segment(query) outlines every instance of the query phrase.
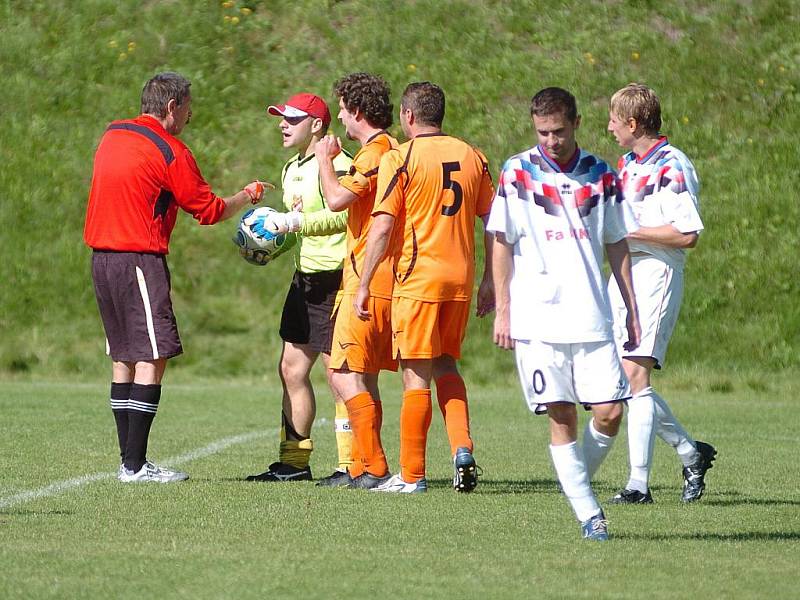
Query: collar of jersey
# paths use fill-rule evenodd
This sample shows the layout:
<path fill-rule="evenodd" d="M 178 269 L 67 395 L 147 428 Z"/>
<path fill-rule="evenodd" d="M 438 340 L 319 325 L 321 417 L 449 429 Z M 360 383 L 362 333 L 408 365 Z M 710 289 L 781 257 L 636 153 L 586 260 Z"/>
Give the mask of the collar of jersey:
<path fill-rule="evenodd" d="M 301 159 L 299 154 L 298 152 L 292 160 L 296 161 L 299 167 L 300 166 L 301 166 L 307 162 L 315 157 L 315 154 L 313 153 L 307 155 Z"/>
<path fill-rule="evenodd" d="M 146 126 L 159 132 L 168 133 L 161 123 L 154 117 L 150 115 L 146 114 L 142 114 L 134 121 L 138 121 L 142 125 Z"/>
<path fill-rule="evenodd" d="M 650 160 L 654 154 L 656 152 L 669 143 L 666 136 L 661 136 L 657 142 L 652 146 L 648 149 L 646 153 L 640 157 L 634 154 L 637 164 L 643 164 Z"/>
<path fill-rule="evenodd" d="M 424 133 L 414 136 L 414 139 L 418 138 L 429 137 L 444 136 L 448 135 L 443 132 L 432 132 L 430 133 Z"/>
<path fill-rule="evenodd" d="M 384 135 L 388 135 L 388 133 L 386 130 L 382 130 L 367 139 L 365 145 L 371 142 L 379 137 L 379 136 Z"/>
<path fill-rule="evenodd" d="M 566 164 L 562 167 L 556 160 L 551 157 L 541 145 L 538 145 L 537 148 L 547 164 L 557 172 L 567 173 L 572 171 L 576 167 L 581 153 L 580 149 L 576 144 L 576 149 L 574 154 Z"/>

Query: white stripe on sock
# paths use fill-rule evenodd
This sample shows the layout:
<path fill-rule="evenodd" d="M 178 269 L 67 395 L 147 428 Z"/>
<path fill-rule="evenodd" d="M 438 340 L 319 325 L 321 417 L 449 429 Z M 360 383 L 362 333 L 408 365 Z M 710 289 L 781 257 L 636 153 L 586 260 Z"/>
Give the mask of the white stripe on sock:
<path fill-rule="evenodd" d="M 128 410 L 156 414 L 158 406 L 158 404 L 147 403 L 131 400 L 129 400 L 127 406 Z"/>

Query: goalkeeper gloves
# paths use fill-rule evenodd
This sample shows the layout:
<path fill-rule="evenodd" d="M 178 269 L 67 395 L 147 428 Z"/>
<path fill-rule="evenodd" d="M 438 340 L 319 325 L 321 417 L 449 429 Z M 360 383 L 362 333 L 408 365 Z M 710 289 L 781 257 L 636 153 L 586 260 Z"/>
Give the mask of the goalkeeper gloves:
<path fill-rule="evenodd" d="M 273 233 L 284 233 L 301 231 L 304 219 L 303 213 L 296 211 L 291 211 L 286 213 L 275 212 L 266 216 L 265 221 L 265 227 Z"/>

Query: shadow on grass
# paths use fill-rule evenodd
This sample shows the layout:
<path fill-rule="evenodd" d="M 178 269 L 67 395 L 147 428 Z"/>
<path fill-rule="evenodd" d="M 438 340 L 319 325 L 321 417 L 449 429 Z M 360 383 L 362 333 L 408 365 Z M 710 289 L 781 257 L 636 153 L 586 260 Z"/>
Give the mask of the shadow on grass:
<path fill-rule="evenodd" d="M 800 540 L 800 531 L 787 531 L 785 532 L 745 532 L 723 533 L 687 533 L 665 534 L 614 534 L 614 538 L 622 540 L 662 541 L 677 540 L 682 540 L 724 542 L 749 542 L 772 541 L 793 541 Z"/>
<path fill-rule="evenodd" d="M 800 506 L 800 500 L 776 499 L 770 499 L 743 497 L 740 498 L 703 499 L 699 501 L 704 505 L 715 506 L 729 506 L 750 505 L 773 506 Z"/>
<path fill-rule="evenodd" d="M 58 510 L 30 510 L 20 509 L 18 510 L 0 510 L 0 516 L 58 516 L 71 515 L 75 514 L 74 511 Z"/>
<path fill-rule="evenodd" d="M 479 483 L 476 491 L 485 494 L 513 494 L 536 493 L 560 493 L 558 486 L 555 480 L 532 479 L 533 480 L 498 480 L 479 478 Z M 428 479 L 429 487 L 452 487 L 452 479 Z"/>

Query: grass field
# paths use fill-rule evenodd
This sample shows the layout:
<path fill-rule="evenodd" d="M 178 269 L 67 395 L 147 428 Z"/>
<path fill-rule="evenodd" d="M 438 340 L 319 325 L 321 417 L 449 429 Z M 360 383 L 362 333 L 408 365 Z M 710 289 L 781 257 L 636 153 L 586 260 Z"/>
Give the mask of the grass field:
<path fill-rule="evenodd" d="M 342 75 L 362 69 L 380 74 L 392 85 L 394 105 L 408 82 L 429 79 L 440 84 L 448 95 L 445 131 L 473 142 L 486 153 L 495 178 L 505 158 L 534 144 L 528 113 L 529 98 L 542 86 L 559 85 L 575 92 L 583 118 L 578 143 L 616 165 L 620 150 L 606 130 L 608 100 L 613 91 L 633 80 L 649 84 L 662 96 L 665 134 L 694 160 L 701 182 L 701 209 L 706 230 L 688 262 L 685 303 L 671 349 L 671 364 L 783 368 L 800 366 L 800 315 L 795 256 L 800 237 L 793 224 L 799 221 L 797 131 L 800 127 L 800 13 L 797 0 L 667 0 L 567 0 L 556 3 L 539 0 L 381 0 L 214 1 L 170 0 L 143 3 L 130 0 L 0 0 L 0 68 L 6 100 L 0 114 L 0 230 L 4 259 L 0 264 L 0 376 L 92 376 L 104 368 L 103 343 L 89 276 L 89 253 L 81 238 L 94 149 L 110 120 L 137 115 L 140 88 L 153 73 L 170 68 L 192 79 L 193 117 L 183 136 L 215 191 L 226 196 L 256 177 L 275 181 L 288 154 L 280 146 L 276 119 L 267 117 L 263 108 L 304 89 L 333 100 L 330 86 Z M 202 228 L 182 214 L 171 241 L 174 300 L 188 352 L 170 368 L 191 376 L 256 377 L 259 362 L 243 358 L 241 348 L 252 346 L 251 335 L 273 336 L 291 269 L 289 260 L 266 269 L 254 269 L 239 258 L 230 240 L 233 224 Z M 473 335 L 468 354 L 490 355 L 486 335 Z M 259 351 L 270 365 L 276 361 L 278 344 L 265 343 Z M 499 367 L 488 360 L 487 375 Z"/>
<path fill-rule="evenodd" d="M 794 598 L 800 560 L 800 455 L 797 442 L 800 351 L 800 280 L 797 276 L 800 97 L 799 0 L 479 0 L 296 0 L 155 1 L 115 0 L 0 0 L 0 71 L 5 91 L 0 117 L 0 501 L 0 598 L 450 598 Z M 449 488 L 450 469 L 442 426 L 435 417 L 429 444 L 430 493 L 422 497 L 396 498 L 296 484 L 274 487 L 240 480 L 275 460 L 279 409 L 275 368 L 280 345 L 276 329 L 291 271 L 290 260 L 259 270 L 240 261 L 230 240 L 234 223 L 204 229 L 182 215 L 171 240 L 173 296 L 186 354 L 171 362 L 150 456 L 190 471 L 192 480 L 176 486 L 121 486 L 114 480 L 116 443 L 107 397 L 108 364 L 81 235 L 95 146 L 109 121 L 137 115 L 140 88 L 156 71 L 178 70 L 193 80 L 193 119 L 183 136 L 215 191 L 226 196 L 254 177 L 275 181 L 287 156 L 265 107 L 303 89 L 332 99 L 331 84 L 346 73 L 363 69 L 383 75 L 392 86 L 395 104 L 407 82 L 430 79 L 448 94 L 445 130 L 485 150 L 495 176 L 505 158 L 535 143 L 527 116 L 529 98 L 542 86 L 559 85 L 575 92 L 583 118 L 578 141 L 613 164 L 621 151 L 606 130 L 607 102 L 613 91 L 633 80 L 653 86 L 662 97 L 665 134 L 693 159 L 702 183 L 701 210 L 706 229 L 689 259 L 683 309 L 658 388 L 690 431 L 720 450 L 706 496 L 694 506 L 680 505 L 680 463 L 663 444 L 657 446 L 652 507 L 607 507 L 614 542 L 604 545 L 582 543 L 569 507 L 557 490 L 547 451 L 546 420 L 526 413 L 511 360 L 491 345 L 491 320 L 471 320 L 462 366 L 471 388 L 473 425 L 483 477 L 475 494 L 460 497 Z M 322 391 L 312 464 L 316 477 L 329 474 L 335 453 L 327 394 Z M 624 433 L 594 485 L 602 501 L 617 491 L 627 477 Z M 384 438 L 393 468 L 397 467 L 399 385 L 388 385 Z"/>
<path fill-rule="evenodd" d="M 702 501 L 686 507 L 679 502 L 681 482 L 678 460 L 664 444 L 658 444 L 652 486 L 655 504 L 649 507 L 605 507 L 614 539 L 606 545 L 582 541 L 566 500 L 558 493 L 547 453 L 546 419 L 528 414 L 514 381 L 472 389 L 472 415 L 478 458 L 484 473 L 476 493 L 461 496 L 452 491 L 445 436 L 437 414 L 431 430 L 428 458 L 431 489 L 426 496 L 391 497 L 358 491 L 320 489 L 311 484 L 251 484 L 240 480 L 275 459 L 278 395 L 274 381 L 167 385 L 153 434 L 150 455 L 190 471 L 191 481 L 170 486 L 118 484 L 115 479 L 115 441 L 105 385 L 8 382 L 0 384 L 0 408 L 4 423 L 0 446 L 0 598 L 401 598 L 643 598 L 726 598 L 795 597 L 800 549 L 800 479 L 795 412 L 800 382 L 796 376 L 771 377 L 732 375 L 721 378 L 686 370 L 659 379 L 659 386 L 691 433 L 717 446 L 719 456 Z M 594 486 L 601 499 L 608 499 L 626 479 L 624 435 L 599 472 Z M 317 417 L 329 420 L 315 427 L 314 475 L 328 475 L 335 453 L 329 405 L 323 404 Z M 397 468 L 399 386 L 389 377 L 384 435 L 391 466 Z"/>

